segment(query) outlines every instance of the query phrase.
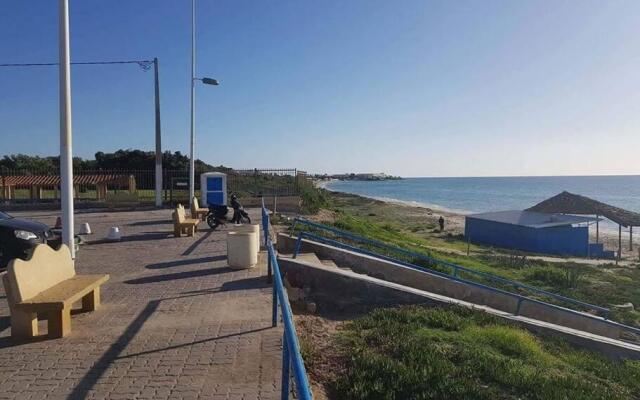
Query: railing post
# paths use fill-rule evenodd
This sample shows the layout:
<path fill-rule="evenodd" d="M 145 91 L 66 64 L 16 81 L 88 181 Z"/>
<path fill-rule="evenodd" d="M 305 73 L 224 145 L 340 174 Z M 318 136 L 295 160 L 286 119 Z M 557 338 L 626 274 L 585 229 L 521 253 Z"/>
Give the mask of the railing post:
<path fill-rule="evenodd" d="M 296 242 L 296 244 L 292 258 L 297 258 L 297 256 L 300 251 L 302 243 L 302 236 L 303 232 L 300 232 L 300 233 Z"/>
<path fill-rule="evenodd" d="M 272 292 L 272 327 L 276 327 L 277 326 L 278 318 L 278 305 L 277 288 L 277 284 L 276 279 L 273 279 Z"/>
<path fill-rule="evenodd" d="M 521 305 L 524 299 L 523 297 L 519 297 L 518 300 L 517 306 L 516 310 L 515 315 L 518 316 L 520 312 Z"/>
<path fill-rule="evenodd" d="M 282 340 L 283 344 L 282 365 L 282 371 L 281 394 L 281 400 L 288 400 L 289 396 L 290 370 L 290 363 L 291 365 L 288 343 L 287 344 L 286 332 L 283 332 L 283 336 Z"/>

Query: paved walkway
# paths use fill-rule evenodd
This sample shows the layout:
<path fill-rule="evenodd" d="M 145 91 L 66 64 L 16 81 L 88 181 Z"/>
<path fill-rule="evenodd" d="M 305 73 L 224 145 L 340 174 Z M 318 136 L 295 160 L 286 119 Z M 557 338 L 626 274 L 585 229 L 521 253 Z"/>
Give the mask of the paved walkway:
<path fill-rule="evenodd" d="M 264 255 L 261 255 L 261 266 L 250 271 L 233 271 L 226 266 L 225 232 L 210 232 L 208 227 L 191 238 L 172 238 L 169 210 L 139 212 L 99 212 L 76 215 L 76 223 L 89 222 L 95 233 L 87 238 L 94 241 L 103 238 L 110 226 L 119 226 L 125 235 L 121 243 L 89 243 L 82 246 L 77 258 L 76 267 L 78 273 L 110 273 L 111 279 L 102 289 L 102 308 L 95 312 L 72 315 L 72 333 L 67 338 L 18 344 L 9 338 L 9 322 L 4 290 L 0 288 L 0 398 L 69 399 L 279 399 L 281 364 L 281 328 L 271 328 L 271 291 L 264 278 Z M 57 215 L 48 211 L 28 214 L 44 223 L 53 224 Z M 46 332 L 46 325 L 41 321 L 42 332 Z"/>

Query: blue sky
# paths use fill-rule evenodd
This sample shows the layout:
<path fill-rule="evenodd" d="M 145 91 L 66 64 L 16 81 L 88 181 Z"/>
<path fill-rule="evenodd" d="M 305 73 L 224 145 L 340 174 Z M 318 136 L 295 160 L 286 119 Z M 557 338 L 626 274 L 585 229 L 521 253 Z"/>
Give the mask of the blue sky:
<path fill-rule="evenodd" d="M 314 172 L 384 172 L 406 176 L 467 176 L 621 174 L 639 174 L 640 121 L 640 1 L 422 1 L 350 0 L 296 1 L 198 0 L 198 74 L 220 79 L 221 87 L 197 86 L 197 157 L 211 163 L 241 168 L 293 167 Z M 187 152 L 189 135 L 190 0 L 70 0 L 72 61 L 85 61 L 160 58 L 163 148 Z M 90 158 L 95 152 L 129 148 L 153 149 L 153 74 L 133 65 L 121 66 L 75 66 L 72 70 L 74 154 Z M 50 155 L 59 152 L 57 67 L 0 70 L 0 154 L 19 153 Z M 0 62 L 57 62 L 57 0 L 5 0 L 0 7 Z"/>

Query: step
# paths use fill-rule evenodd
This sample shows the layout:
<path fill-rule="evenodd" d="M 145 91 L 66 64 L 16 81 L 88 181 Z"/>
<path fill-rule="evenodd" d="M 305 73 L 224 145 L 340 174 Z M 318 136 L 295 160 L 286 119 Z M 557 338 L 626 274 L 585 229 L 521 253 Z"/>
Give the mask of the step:
<path fill-rule="evenodd" d="M 333 260 L 329 259 L 324 259 L 320 261 L 322 262 L 321 263 L 326 266 L 330 267 L 339 268 L 339 267 Z"/>
<path fill-rule="evenodd" d="M 296 259 L 312 263 L 317 265 L 318 264 L 322 264 L 321 260 L 319 259 L 315 253 L 299 253 L 296 257 Z"/>
<path fill-rule="evenodd" d="M 343 301 L 351 301 L 353 293 L 344 293 L 340 291 L 335 291 L 335 279 L 331 279 L 332 275 L 351 282 L 354 287 L 360 285 L 370 285 L 369 287 L 380 287 L 380 289 L 398 293 L 403 293 L 418 300 L 413 303 L 421 304 L 446 305 L 451 304 L 482 311 L 514 322 L 524 328 L 533 332 L 563 337 L 569 342 L 575 345 L 599 352 L 611 358 L 623 358 L 640 359 L 640 346 L 627 342 L 531 318 L 520 316 L 483 305 L 480 305 L 403 285 L 366 275 L 357 273 L 351 270 L 339 268 L 327 268 L 320 264 L 292 258 L 279 256 L 281 269 L 285 271 L 291 268 L 303 268 L 307 277 L 318 276 L 311 286 L 316 290 L 323 290 L 331 293 L 330 300 L 339 303 Z M 373 298 L 381 297 L 370 293 Z"/>

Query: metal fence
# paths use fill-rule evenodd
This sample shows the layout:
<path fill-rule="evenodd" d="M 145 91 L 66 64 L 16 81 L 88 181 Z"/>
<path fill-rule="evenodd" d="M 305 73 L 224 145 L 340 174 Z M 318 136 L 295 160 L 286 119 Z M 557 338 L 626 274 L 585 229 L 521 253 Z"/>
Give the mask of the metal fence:
<path fill-rule="evenodd" d="M 78 203 L 96 203 L 105 202 L 111 194 L 122 191 L 136 193 L 139 201 L 151 203 L 155 200 L 155 170 L 74 170 L 74 200 Z M 195 194 L 200 194 L 200 181 L 197 177 L 202 173 L 215 171 L 227 173 L 227 191 L 235 193 L 240 197 L 283 196 L 298 196 L 302 187 L 309 183 L 305 172 L 294 169 L 257 169 L 237 170 L 217 168 L 219 169 L 196 169 Z M 5 205 L 58 203 L 60 199 L 60 179 L 58 170 L 12 170 L 1 168 L 0 173 L 0 202 Z M 177 202 L 188 203 L 189 187 L 189 171 L 181 169 L 177 170 L 165 169 L 163 173 L 162 196 L 163 201 L 168 204 Z"/>
<path fill-rule="evenodd" d="M 262 205 L 262 225 L 266 250 L 267 248 L 269 276 L 271 276 L 271 270 L 273 270 L 273 292 L 272 325 L 275 327 L 278 323 L 278 304 L 280 307 L 284 330 L 283 335 L 282 370 L 281 399 L 289 399 L 291 375 L 293 375 L 295 387 L 296 398 L 304 400 L 312 400 L 312 395 L 298 341 L 290 305 L 286 291 L 284 288 L 275 250 L 271 238 L 269 213 L 265 206 L 263 198 Z"/>

